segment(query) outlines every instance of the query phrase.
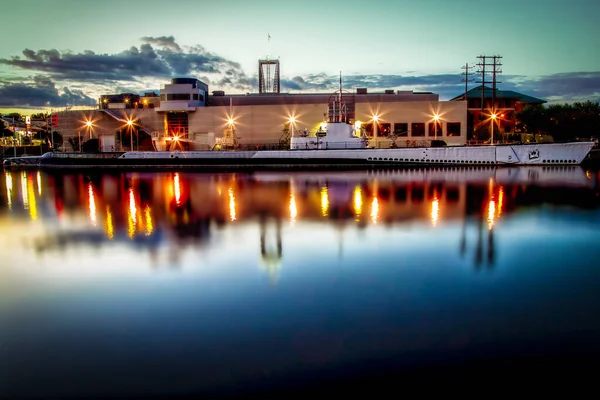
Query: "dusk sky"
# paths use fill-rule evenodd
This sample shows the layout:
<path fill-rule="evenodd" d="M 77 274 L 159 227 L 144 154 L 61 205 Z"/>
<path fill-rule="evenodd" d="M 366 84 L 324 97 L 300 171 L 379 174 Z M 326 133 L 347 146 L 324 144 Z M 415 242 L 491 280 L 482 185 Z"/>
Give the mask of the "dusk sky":
<path fill-rule="evenodd" d="M 338 88 L 339 70 L 344 75 L 344 88 L 366 87 L 372 90 L 394 89 L 436 92 L 444 101 L 464 91 L 461 74 L 464 63 L 476 64 L 478 55 L 503 55 L 499 88 L 514 90 L 551 101 L 600 100 L 600 0 L 478 0 L 419 0 L 371 1 L 305 0 L 300 1 L 240 0 L 207 1 L 203 0 L 63 0 L 49 1 L 19 0 L 3 7 L 0 28 L 0 112 L 28 108 L 36 110 L 82 105 L 94 105 L 100 94 L 157 90 L 172 77 L 196 77 L 209 84 L 209 89 L 237 93 L 257 92 L 257 60 L 268 55 L 281 60 L 282 92 L 332 92 Z"/>

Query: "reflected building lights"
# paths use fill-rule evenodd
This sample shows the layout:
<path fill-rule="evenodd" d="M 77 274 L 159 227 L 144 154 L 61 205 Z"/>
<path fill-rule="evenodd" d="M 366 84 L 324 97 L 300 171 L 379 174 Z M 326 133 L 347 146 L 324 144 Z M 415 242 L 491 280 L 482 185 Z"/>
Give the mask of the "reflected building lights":
<path fill-rule="evenodd" d="M 498 202 L 497 213 L 497 217 L 500 217 L 502 212 L 503 204 L 504 190 L 502 186 L 499 189 Z"/>
<path fill-rule="evenodd" d="M 175 173 L 174 178 L 174 190 L 176 205 L 179 206 L 181 202 L 181 195 L 180 180 L 179 173 Z"/>
<path fill-rule="evenodd" d="M 13 188 L 12 179 L 12 174 L 8 173 L 6 173 L 5 178 L 6 182 L 7 198 L 7 203 L 9 210 L 12 210 L 12 192 Z"/>
<path fill-rule="evenodd" d="M 89 211 L 89 214 L 91 223 L 95 226 L 96 226 L 97 222 L 96 207 L 93 189 L 93 186 L 90 182 L 88 185 Z"/>
<path fill-rule="evenodd" d="M 42 194 L 41 174 L 41 173 L 39 170 L 37 173 L 37 182 L 38 192 L 38 196 L 41 196 Z"/>
<path fill-rule="evenodd" d="M 134 236 L 136 228 L 137 222 L 137 208 L 135 203 L 135 199 L 134 195 L 133 188 L 129 188 L 129 200 L 128 231 L 128 235 L 130 239 Z"/>
<path fill-rule="evenodd" d="M 325 186 L 321 188 L 321 210 L 322 216 L 327 216 L 328 214 L 329 203 L 328 194 L 328 190 Z"/>
<path fill-rule="evenodd" d="M 290 217 L 291 222 L 295 222 L 297 215 L 297 208 L 295 198 L 293 194 L 291 195 L 290 196 L 290 201 L 289 205 Z"/>
<path fill-rule="evenodd" d="M 110 211 L 110 206 L 106 206 L 106 229 L 107 237 L 112 240 L 114 237 L 114 228 L 111 210 Z"/>
<path fill-rule="evenodd" d="M 236 220 L 235 199 L 232 188 L 229 188 L 228 192 L 229 196 L 229 210 L 231 222 Z"/>
<path fill-rule="evenodd" d="M 146 205 L 145 210 L 144 208 L 145 222 L 145 226 L 146 236 L 148 236 L 152 234 L 153 230 L 153 225 L 151 209 L 149 205 Z"/>
<path fill-rule="evenodd" d="M 431 217 L 432 225 L 435 227 L 439 219 L 439 201 L 437 197 L 435 197 L 432 202 L 431 211 Z"/>
<path fill-rule="evenodd" d="M 371 210 L 371 218 L 373 223 L 377 223 L 377 222 L 379 211 L 378 197 L 374 197 L 372 201 Z"/>
<path fill-rule="evenodd" d="M 490 231 L 493 227 L 495 221 L 496 205 L 494 200 L 493 199 L 489 201 L 488 208 L 488 216 L 487 220 L 488 224 L 488 228 Z"/>
<path fill-rule="evenodd" d="M 354 208 L 356 219 L 357 220 L 359 219 L 362 213 L 362 192 L 360 186 L 356 186 L 354 190 L 353 201 Z"/>
<path fill-rule="evenodd" d="M 28 209 L 29 207 L 29 203 L 27 187 L 27 176 L 25 172 L 22 172 L 21 177 L 21 186 L 22 200 L 24 209 Z"/>
<path fill-rule="evenodd" d="M 27 188 L 27 195 L 29 203 L 29 208 L 30 216 L 32 220 L 37 220 L 37 205 L 36 201 L 34 185 L 33 178 L 31 177 L 26 181 L 28 181 Z"/>

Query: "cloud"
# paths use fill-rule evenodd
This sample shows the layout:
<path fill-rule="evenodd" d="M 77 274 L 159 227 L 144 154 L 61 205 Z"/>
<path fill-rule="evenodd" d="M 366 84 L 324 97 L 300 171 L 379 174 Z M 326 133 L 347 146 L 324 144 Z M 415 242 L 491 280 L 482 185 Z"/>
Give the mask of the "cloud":
<path fill-rule="evenodd" d="M 13 83 L 0 83 L 0 106 L 5 107 L 41 107 L 89 104 L 95 104 L 95 100 L 87 96 L 83 91 L 66 87 L 57 88 L 54 82 L 46 76 L 34 76 L 31 82 Z"/>
<path fill-rule="evenodd" d="M 517 76 L 508 78 L 506 86 L 512 90 L 518 91 L 533 96 L 548 100 L 550 102 L 569 102 L 590 100 L 597 101 L 600 99 L 600 72 L 580 72 L 560 73 L 533 78 L 525 78 Z"/>
<path fill-rule="evenodd" d="M 100 54 L 88 49 L 78 53 L 53 49 L 24 49 L 21 55 L 8 58 L 0 58 L 0 63 L 12 68 L 0 79 L 0 106 L 62 106 L 68 104 L 95 104 L 94 99 L 102 94 L 126 92 L 143 93 L 153 87 L 157 88 L 171 77 L 196 77 L 210 85 L 210 90 L 224 90 L 228 92 L 258 92 L 258 80 L 257 73 L 246 74 L 238 63 L 206 50 L 202 45 L 186 46 L 178 44 L 173 36 L 148 37 L 141 37 L 142 44 L 113 54 Z M 499 89 L 513 90 L 553 102 L 562 101 L 600 100 L 600 72 L 572 72 L 536 77 L 512 75 L 502 75 Z M 405 74 L 355 74 L 343 76 L 343 87 L 349 91 L 362 86 L 372 92 L 386 89 L 436 92 L 443 101 L 463 93 L 464 87 L 459 73 L 421 75 L 412 71 Z M 333 92 L 339 88 L 339 75 L 331 75 L 324 73 L 313 73 L 300 76 L 281 77 L 281 91 L 302 92 Z M 15 75 L 19 71 L 32 74 L 32 77 L 20 77 Z M 477 86 L 471 82 L 470 88 Z"/>
<path fill-rule="evenodd" d="M 238 75 L 242 75 L 239 64 L 207 51 L 201 46 L 195 46 L 182 48 L 172 36 L 142 37 L 143 44 L 138 47 L 134 46 L 117 54 L 98 54 L 89 49 L 79 53 L 67 52 L 61 52 L 55 49 L 33 51 L 29 49 L 22 50 L 22 56 L 14 56 L 8 59 L 0 57 L 0 64 L 24 70 L 47 74 L 56 80 L 85 80 L 91 82 L 122 81 L 131 81 L 140 80 L 146 77 L 169 77 L 187 75 L 194 75 L 200 73 L 212 73 L 217 74 L 224 70 L 233 68 L 238 70 Z"/>

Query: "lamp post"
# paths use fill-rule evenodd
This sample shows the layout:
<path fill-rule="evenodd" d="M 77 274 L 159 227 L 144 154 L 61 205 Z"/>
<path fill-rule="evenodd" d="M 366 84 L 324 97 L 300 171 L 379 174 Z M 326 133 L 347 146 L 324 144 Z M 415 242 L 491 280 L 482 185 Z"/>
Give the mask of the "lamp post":
<path fill-rule="evenodd" d="M 133 145 L 132 128 L 133 122 L 132 120 L 128 120 L 127 122 L 128 128 L 128 132 L 130 135 L 130 151 L 133 151 Z"/>
<path fill-rule="evenodd" d="M 289 118 L 289 122 L 291 127 L 291 137 L 295 136 L 294 135 L 294 127 L 295 121 L 296 121 L 294 116 L 292 116 Z"/>
<path fill-rule="evenodd" d="M 92 129 L 93 123 L 90 121 L 86 121 L 86 125 L 88 129 L 89 139 L 91 139 L 93 138 Z"/>
<path fill-rule="evenodd" d="M 440 118 L 439 115 L 435 114 L 433 118 L 434 120 L 434 140 L 437 140 L 437 131 L 439 119 Z"/>
<path fill-rule="evenodd" d="M 378 123 L 379 118 L 378 115 L 374 115 L 372 119 L 373 119 L 373 134 L 374 144 L 374 148 L 377 148 Z"/>
<path fill-rule="evenodd" d="M 491 118 L 491 125 L 492 123 L 491 130 L 491 135 L 490 142 L 492 146 L 494 143 L 494 127 L 495 121 L 497 117 L 498 116 L 494 113 L 492 113 Z"/>

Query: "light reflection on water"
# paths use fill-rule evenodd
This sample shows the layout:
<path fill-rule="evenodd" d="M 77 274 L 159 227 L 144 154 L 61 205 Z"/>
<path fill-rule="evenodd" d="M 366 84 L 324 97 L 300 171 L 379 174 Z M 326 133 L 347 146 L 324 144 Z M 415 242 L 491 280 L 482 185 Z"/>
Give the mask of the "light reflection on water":
<path fill-rule="evenodd" d="M 5 172 L 0 203 L 0 244 L 3 256 L 0 272 L 0 359 L 20 358 L 20 364 L 0 371 L 11 378 L 0 389 L 15 394 L 121 393 L 130 389 L 124 376 L 108 388 L 95 384 L 94 375 L 115 375 L 129 367 L 160 360 L 174 381 L 188 382 L 192 370 L 203 374 L 198 386 L 224 383 L 261 376 L 265 370 L 291 374 L 297 368 L 315 368 L 382 354 L 421 351 L 463 350 L 476 343 L 504 343 L 534 338 L 561 338 L 581 332 L 600 332 L 598 324 L 600 274 L 594 262 L 600 254 L 600 201 L 595 174 L 573 168 L 419 170 L 319 173 L 194 174 L 190 173 L 135 173 L 93 176 L 28 172 Z M 162 387 L 157 370 L 137 370 L 149 392 L 173 389 Z M 38 385 L 26 384 L 36 378 Z"/>

